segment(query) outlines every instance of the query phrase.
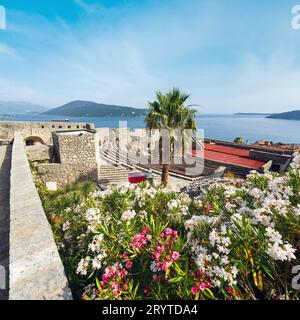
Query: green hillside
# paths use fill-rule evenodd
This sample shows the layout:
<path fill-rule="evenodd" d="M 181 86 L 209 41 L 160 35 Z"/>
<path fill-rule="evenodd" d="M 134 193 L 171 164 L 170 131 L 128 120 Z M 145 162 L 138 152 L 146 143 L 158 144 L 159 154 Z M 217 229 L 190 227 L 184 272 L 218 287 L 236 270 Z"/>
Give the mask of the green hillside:
<path fill-rule="evenodd" d="M 50 110 L 43 113 L 43 114 L 52 115 L 71 117 L 110 117 L 108 116 L 114 117 L 143 116 L 147 113 L 148 109 L 143 109 L 128 107 L 113 105 L 109 105 L 97 103 L 89 101 L 73 101 L 64 105 Z"/>

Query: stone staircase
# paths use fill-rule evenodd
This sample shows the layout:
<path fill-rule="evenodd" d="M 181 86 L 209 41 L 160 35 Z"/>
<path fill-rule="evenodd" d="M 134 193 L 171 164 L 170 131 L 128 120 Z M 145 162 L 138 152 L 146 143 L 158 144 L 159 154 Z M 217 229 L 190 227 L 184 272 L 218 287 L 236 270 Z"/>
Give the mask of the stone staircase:
<path fill-rule="evenodd" d="M 128 174 L 136 171 L 134 171 L 121 166 L 118 166 L 111 165 L 107 166 L 100 166 L 99 170 L 98 179 L 98 183 L 101 185 L 117 185 L 124 184 L 128 182 Z"/>

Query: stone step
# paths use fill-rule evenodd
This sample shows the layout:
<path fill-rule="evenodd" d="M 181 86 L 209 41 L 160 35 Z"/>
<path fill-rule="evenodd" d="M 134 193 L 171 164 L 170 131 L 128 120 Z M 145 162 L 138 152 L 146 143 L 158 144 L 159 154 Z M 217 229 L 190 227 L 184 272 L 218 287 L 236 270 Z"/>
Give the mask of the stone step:
<path fill-rule="evenodd" d="M 120 168 L 116 167 L 104 169 L 100 167 L 99 172 L 126 172 L 131 171 L 126 168 Z"/>
<path fill-rule="evenodd" d="M 106 169 L 101 168 L 100 167 L 99 172 L 130 172 L 131 170 L 120 168 L 104 168 Z"/>
<path fill-rule="evenodd" d="M 104 181 L 102 180 L 109 181 L 113 181 L 111 180 L 118 181 L 128 181 L 128 178 L 126 177 L 121 178 L 119 177 L 109 177 L 105 178 L 99 178 L 98 181 Z"/>
<path fill-rule="evenodd" d="M 126 176 L 127 178 L 128 174 L 129 173 L 106 173 L 108 174 L 104 173 L 100 173 L 100 174 L 97 175 L 100 176 L 109 176 L 107 177 L 112 176 Z"/>
<path fill-rule="evenodd" d="M 112 184 L 117 185 L 129 183 L 128 182 L 127 180 L 99 180 L 98 183 L 101 184 Z"/>
<path fill-rule="evenodd" d="M 128 174 L 106 174 L 108 175 L 104 174 L 100 174 L 100 175 L 97 176 L 99 177 L 109 178 L 111 177 L 120 178 L 124 177 L 122 178 L 128 178 Z"/>

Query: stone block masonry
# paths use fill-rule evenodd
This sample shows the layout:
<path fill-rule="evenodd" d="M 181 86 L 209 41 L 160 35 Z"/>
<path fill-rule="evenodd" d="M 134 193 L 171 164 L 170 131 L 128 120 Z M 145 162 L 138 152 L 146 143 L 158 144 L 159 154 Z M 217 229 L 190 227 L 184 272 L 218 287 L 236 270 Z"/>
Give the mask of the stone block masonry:
<path fill-rule="evenodd" d="M 58 187 L 61 187 L 66 185 L 84 181 L 98 181 L 99 163 L 99 145 L 98 136 L 94 131 L 82 130 L 75 130 L 77 131 L 59 132 L 55 132 L 52 134 L 53 140 L 53 152 L 56 163 L 51 163 L 39 164 L 37 167 L 38 172 L 41 176 L 42 179 L 45 184 L 51 182 L 56 182 Z"/>
<path fill-rule="evenodd" d="M 15 132 L 12 154 L 11 173 L 10 183 L 11 185 L 10 192 L 10 257 L 9 268 L 10 272 L 9 281 L 9 299 L 14 300 L 70 300 L 72 297 L 65 274 L 63 265 L 53 238 L 52 230 L 48 222 L 32 178 L 31 173 L 24 146 L 23 138 L 20 132 Z"/>
<path fill-rule="evenodd" d="M 28 146 L 26 148 L 26 152 L 28 160 L 33 161 L 50 161 L 53 153 L 52 146 L 44 145 L 40 144 L 42 145 L 38 145 Z"/>
<path fill-rule="evenodd" d="M 59 163 L 64 164 L 68 163 L 71 164 L 86 163 L 96 165 L 96 145 L 98 142 L 96 138 L 98 136 L 93 132 L 81 130 L 80 131 L 60 132 L 56 132 L 52 133 L 53 145 L 56 159 Z"/>
<path fill-rule="evenodd" d="M 28 122 L 22 121 L 18 122 L 10 121 L 0 121 L 0 144 L 2 140 L 3 141 L 8 142 L 12 141 L 15 132 L 19 131 L 22 135 L 25 140 L 27 139 L 32 140 L 39 139 L 36 141 L 42 141 L 46 144 L 52 144 L 52 132 L 59 131 L 73 130 L 86 129 L 93 129 L 95 124 L 89 123 L 84 123 L 62 122 Z"/>
<path fill-rule="evenodd" d="M 37 165 L 37 170 L 40 175 L 42 180 L 45 184 L 51 182 L 56 182 L 58 187 L 62 187 L 66 185 L 86 181 L 97 181 L 98 177 L 98 169 L 93 165 L 87 163 L 71 164 L 47 163 Z"/>

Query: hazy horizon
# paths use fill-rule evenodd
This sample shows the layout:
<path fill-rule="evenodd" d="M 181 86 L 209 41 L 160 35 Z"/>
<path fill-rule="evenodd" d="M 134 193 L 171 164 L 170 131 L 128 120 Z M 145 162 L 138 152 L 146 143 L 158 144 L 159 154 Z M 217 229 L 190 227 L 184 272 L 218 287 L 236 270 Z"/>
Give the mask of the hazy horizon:
<path fill-rule="evenodd" d="M 39 1 L 0 0 L 0 4 L 6 8 L 6 30 L 0 30 L 0 101 L 22 101 L 53 108 L 74 100 L 85 100 L 108 104 L 145 108 L 148 101 L 155 99 L 156 90 L 165 91 L 177 86 L 190 95 L 189 103 L 204 106 L 198 110 L 203 114 L 230 114 L 241 112 L 277 113 L 300 109 L 300 58 L 298 53 L 300 48 L 300 30 L 295 30 L 291 27 L 293 0 L 255 0 L 248 2 L 233 0 L 192 0 L 188 1 L 170 0 L 161 1 L 155 0 L 140 1 L 136 0 L 68 0 L 58 3 L 49 0 Z"/>
<path fill-rule="evenodd" d="M 80 100 L 72 100 L 65 103 L 59 106 L 45 106 L 40 104 L 36 104 L 29 101 L 6 101 L 0 100 L 0 108 L 2 103 L 6 104 L 4 103 L 11 104 L 24 104 L 35 105 L 41 107 L 45 109 L 45 111 L 48 110 L 60 107 L 66 104 L 76 101 L 81 101 L 92 102 L 100 104 L 109 105 L 114 105 L 114 104 L 102 102 L 88 100 L 82 99 L 78 99 Z M 215 112 L 210 113 L 203 111 L 203 113 L 200 109 L 199 114 L 199 115 L 203 114 L 204 115 L 232 115 L 237 113 L 248 114 L 246 113 L 253 114 L 262 114 L 260 115 L 268 114 L 272 114 L 273 112 L 262 112 L 264 111 L 257 112 L 247 111 L 227 112 L 229 113 Z M 132 107 L 140 109 L 146 109 L 148 108 L 147 104 L 145 107 L 141 106 L 136 106 L 124 105 L 124 104 L 121 106 L 126 107 Z M 275 112 L 273 113 L 279 113 L 284 112 L 293 111 L 296 109 L 292 109 L 285 111 Z"/>

